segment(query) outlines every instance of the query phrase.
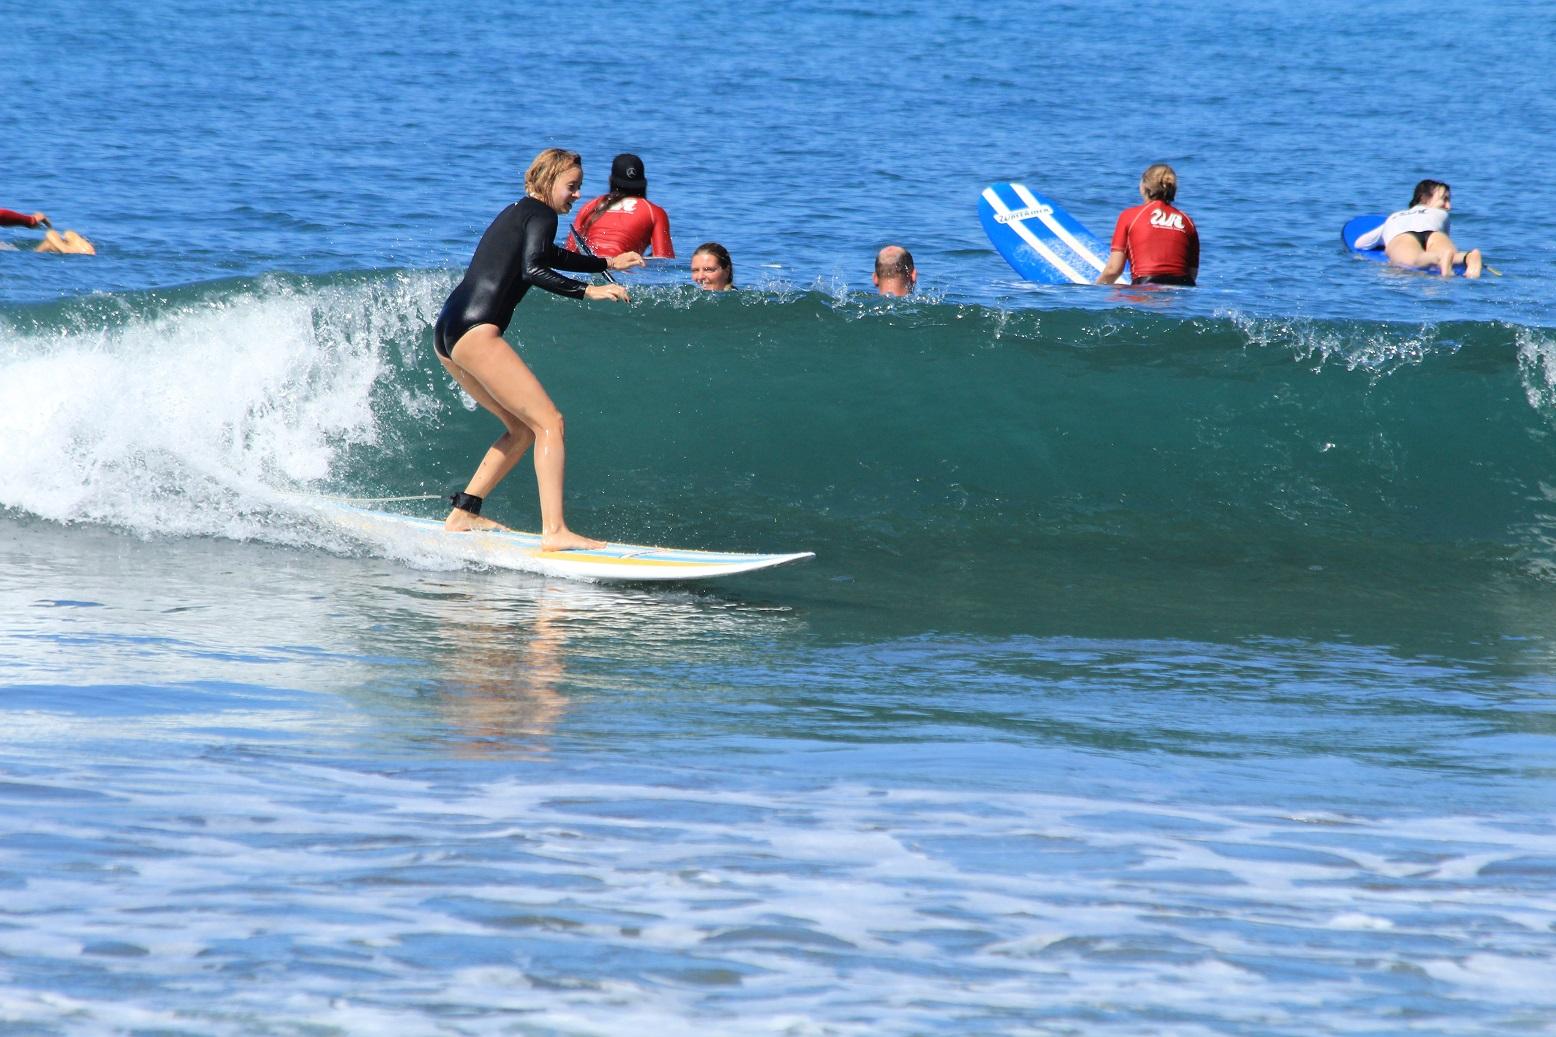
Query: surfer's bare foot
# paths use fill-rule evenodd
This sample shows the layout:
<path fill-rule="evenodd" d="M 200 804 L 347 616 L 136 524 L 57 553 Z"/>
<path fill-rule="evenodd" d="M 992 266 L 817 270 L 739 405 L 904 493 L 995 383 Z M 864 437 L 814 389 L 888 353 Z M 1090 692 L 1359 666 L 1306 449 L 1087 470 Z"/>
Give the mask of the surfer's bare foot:
<path fill-rule="evenodd" d="M 506 530 L 508 527 L 487 518 L 456 508 L 451 510 L 444 527 L 446 531 L 457 532 L 484 530 Z"/>
<path fill-rule="evenodd" d="M 1468 278 L 1481 278 L 1483 267 L 1483 258 L 1479 249 L 1473 249 L 1466 253 L 1464 259 L 1466 269 L 1464 276 Z"/>
<path fill-rule="evenodd" d="M 553 533 L 547 533 L 542 536 L 540 547 L 542 551 L 550 551 L 596 549 L 606 546 L 606 542 L 581 536 L 568 530 L 564 529 Z"/>

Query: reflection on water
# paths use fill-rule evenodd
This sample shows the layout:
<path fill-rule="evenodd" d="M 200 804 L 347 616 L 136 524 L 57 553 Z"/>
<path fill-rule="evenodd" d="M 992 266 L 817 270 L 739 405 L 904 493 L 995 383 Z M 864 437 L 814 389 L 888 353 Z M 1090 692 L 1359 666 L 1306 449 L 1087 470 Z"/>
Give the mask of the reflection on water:
<path fill-rule="evenodd" d="M 764 644 L 805 630 L 790 608 L 748 602 L 714 593 L 549 581 L 508 574 L 465 574 L 438 576 L 438 593 L 429 593 L 426 587 L 400 587 L 400 621 L 427 628 L 425 657 L 436 666 L 436 675 L 424 689 L 449 727 L 446 736 L 458 742 L 459 755 L 524 754 L 549 751 L 549 739 L 578 695 L 609 694 L 639 697 L 671 668 L 741 664 L 754 644 Z M 377 624 L 362 627 L 369 637 L 362 650 L 370 652 Z"/>
<path fill-rule="evenodd" d="M 449 616 L 439 628 L 447 654 L 437 692 L 441 708 L 460 735 L 459 751 L 464 755 L 504 752 L 523 747 L 539 751 L 547 749 L 545 739 L 567 708 L 568 698 L 558 690 L 565 676 L 569 613 L 565 604 L 541 590 L 528 614 L 487 602 L 465 601 L 457 616 Z"/>

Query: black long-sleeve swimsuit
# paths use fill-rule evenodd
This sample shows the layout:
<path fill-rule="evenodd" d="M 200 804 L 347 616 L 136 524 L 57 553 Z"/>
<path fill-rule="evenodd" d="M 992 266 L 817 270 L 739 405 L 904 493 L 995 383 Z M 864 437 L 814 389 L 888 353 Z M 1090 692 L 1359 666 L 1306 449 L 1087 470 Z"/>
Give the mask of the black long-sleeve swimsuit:
<path fill-rule="evenodd" d="M 596 274 L 606 269 L 606 260 L 558 248 L 554 242 L 558 224 L 556 211 L 535 198 L 527 196 L 504 209 L 483 234 L 464 277 L 445 302 L 434 328 L 434 346 L 441 355 L 449 358 L 458 340 L 476 324 L 493 323 L 500 333 L 506 330 L 519 303 L 532 284 L 559 295 L 583 298 L 587 284 L 555 273 L 557 269 Z"/>

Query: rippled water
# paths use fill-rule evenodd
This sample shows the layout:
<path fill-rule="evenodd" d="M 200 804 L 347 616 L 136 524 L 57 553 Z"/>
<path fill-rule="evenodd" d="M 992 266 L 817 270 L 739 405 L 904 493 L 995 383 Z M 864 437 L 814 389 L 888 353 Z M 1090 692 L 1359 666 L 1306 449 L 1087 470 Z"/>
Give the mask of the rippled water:
<path fill-rule="evenodd" d="M 1527 1034 L 1556 1030 L 1556 558 L 1550 274 L 1556 219 L 1543 209 L 1550 5 L 1492 3 L 1426 15 L 1414 4 L 1143 8 L 1119 2 L 957 8 L 808 3 L 723 7 L 271 3 L 259 7 L 62 0 L 8 12 L 0 68 L 11 157 L 0 206 L 45 212 L 99 242 L 96 260 L 0 253 L 0 1034 L 98 1035 L 1175 1034 Z M 606 534 L 716 547 L 816 549 L 815 563 L 706 589 L 598 588 L 481 571 L 340 536 L 276 507 L 277 492 L 440 493 L 494 431 L 425 364 L 428 320 L 530 156 L 547 143 L 580 147 L 594 188 L 618 149 L 642 152 L 682 253 L 712 237 L 733 249 L 742 295 L 713 301 L 685 288 L 684 259 L 637 278 L 630 308 L 525 302 L 526 351 L 567 410 L 574 513 Z M 1026 179 L 1104 232 L 1147 162 L 1172 161 L 1206 243 L 1202 288 L 1156 295 L 1033 289 L 1014 280 L 977 228 L 977 189 L 996 178 Z M 1354 212 L 1395 208 L 1422 175 L 1454 183 L 1455 233 L 1481 244 L 1506 276 L 1475 285 L 1394 274 L 1340 253 L 1337 229 Z M 890 239 L 915 250 L 925 292 L 904 306 L 865 295 L 871 252 Z M 1378 70 L 1395 51 L 1433 62 L 1405 105 Z M 516 475 L 493 507 L 526 516 L 533 484 Z"/>
<path fill-rule="evenodd" d="M 23 553 L 26 525 L 6 524 L 3 603 L 7 738 L 0 845 L 6 1017 L 29 1032 L 348 1033 L 638 1033 L 703 1028 L 727 1033 L 1294 1032 L 1535 1032 L 1548 1024 L 1556 834 L 1550 815 L 1549 672 L 1526 647 L 1471 661 L 1299 638 L 906 637 L 859 644 L 827 633 L 847 618 L 813 595 L 685 594 L 532 583 L 473 573 L 419 574 L 396 566 L 236 544 L 143 543 L 92 531 Z M 68 578 L 71 600 L 46 589 Z"/>

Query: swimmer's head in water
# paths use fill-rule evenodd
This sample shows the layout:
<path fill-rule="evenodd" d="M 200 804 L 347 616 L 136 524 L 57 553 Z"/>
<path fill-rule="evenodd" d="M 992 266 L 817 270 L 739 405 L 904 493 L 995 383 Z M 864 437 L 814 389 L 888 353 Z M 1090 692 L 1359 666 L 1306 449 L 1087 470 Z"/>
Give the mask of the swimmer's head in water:
<path fill-rule="evenodd" d="M 881 294 L 899 296 L 910 294 L 916 283 L 916 269 L 912 255 L 907 249 L 896 245 L 887 245 L 877 253 L 872 281 Z"/>
<path fill-rule="evenodd" d="M 609 182 L 611 191 L 626 196 L 642 196 L 646 195 L 647 181 L 642 160 L 636 155 L 629 153 L 623 153 L 616 156 L 613 162 Z"/>
<path fill-rule="evenodd" d="M 547 148 L 540 152 L 531 163 L 525 174 L 525 189 L 528 194 L 549 204 L 558 180 L 569 170 L 576 167 L 581 173 L 582 165 L 580 155 L 576 152 L 558 148 Z"/>
<path fill-rule="evenodd" d="M 1149 200 L 1158 200 L 1170 203 L 1175 199 L 1177 187 L 1177 176 L 1171 166 L 1164 163 L 1157 163 L 1147 168 L 1142 175 L 1140 181 L 1140 191 Z"/>
<path fill-rule="evenodd" d="M 1433 206 L 1446 209 L 1450 207 L 1451 190 L 1448 184 L 1430 179 L 1425 179 L 1416 184 L 1409 207 L 1413 208 L 1420 205 L 1432 205 L 1436 200 L 1437 191 L 1442 191 L 1441 204 Z"/>
<path fill-rule="evenodd" d="M 691 259 L 691 276 L 694 283 L 707 290 L 724 290 L 734 287 L 733 278 L 732 260 L 726 248 L 717 242 L 706 242 L 697 248 Z"/>

